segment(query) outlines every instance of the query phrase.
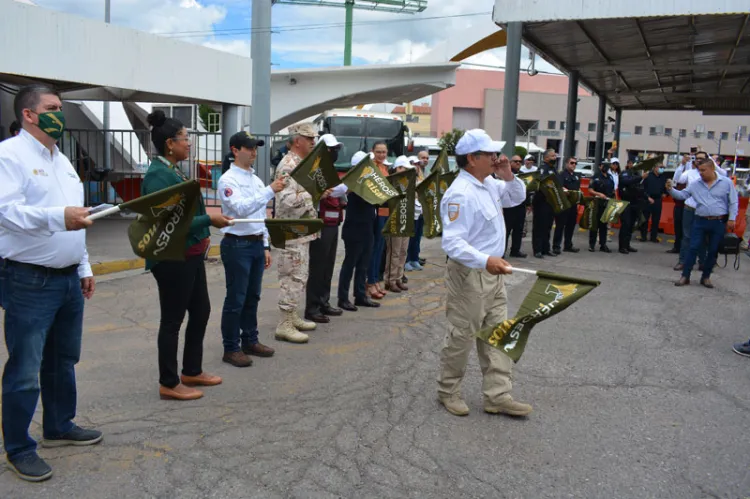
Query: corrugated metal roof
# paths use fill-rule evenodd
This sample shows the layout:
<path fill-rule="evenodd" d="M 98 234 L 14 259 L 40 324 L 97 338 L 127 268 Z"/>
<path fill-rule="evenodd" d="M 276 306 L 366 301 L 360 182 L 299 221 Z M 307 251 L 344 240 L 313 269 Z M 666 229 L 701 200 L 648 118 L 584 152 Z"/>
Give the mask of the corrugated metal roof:
<path fill-rule="evenodd" d="M 750 115 L 750 14 L 573 20 L 524 23 L 524 40 L 547 60 L 565 72 L 578 71 L 582 83 L 599 95 L 604 95 L 612 105 L 626 109 L 688 109 L 745 111 Z"/>

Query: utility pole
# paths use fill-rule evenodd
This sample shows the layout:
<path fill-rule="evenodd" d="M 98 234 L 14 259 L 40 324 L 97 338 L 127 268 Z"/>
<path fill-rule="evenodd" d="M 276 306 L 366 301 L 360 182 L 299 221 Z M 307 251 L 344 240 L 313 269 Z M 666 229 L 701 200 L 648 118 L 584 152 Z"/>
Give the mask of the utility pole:
<path fill-rule="evenodd" d="M 103 118 L 102 122 L 104 131 L 104 170 L 107 171 L 111 170 L 111 139 L 109 131 L 110 127 L 110 103 L 107 101 L 103 101 Z M 105 0 L 105 23 L 110 24 L 110 0 Z"/>
<path fill-rule="evenodd" d="M 354 0 L 346 0 L 345 9 L 346 9 L 345 16 L 345 29 L 344 66 L 351 66 L 352 50 L 353 18 Z"/>
<path fill-rule="evenodd" d="M 270 106 L 271 94 L 271 48 L 272 0 L 252 0 L 252 24 L 251 45 L 252 67 L 252 89 L 251 132 L 258 135 L 267 142 L 270 150 L 271 112 Z M 270 156 L 266 153 L 258 155 L 257 166 L 258 176 L 267 184 L 270 180 Z"/>

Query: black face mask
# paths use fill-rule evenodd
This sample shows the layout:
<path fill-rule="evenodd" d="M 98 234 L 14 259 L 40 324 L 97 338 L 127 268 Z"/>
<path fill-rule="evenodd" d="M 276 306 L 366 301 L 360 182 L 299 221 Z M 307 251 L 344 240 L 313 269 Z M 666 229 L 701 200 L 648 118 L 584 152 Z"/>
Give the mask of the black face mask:
<path fill-rule="evenodd" d="M 337 149 L 329 149 L 332 161 L 335 164 L 337 162 L 339 154 L 339 150 Z"/>

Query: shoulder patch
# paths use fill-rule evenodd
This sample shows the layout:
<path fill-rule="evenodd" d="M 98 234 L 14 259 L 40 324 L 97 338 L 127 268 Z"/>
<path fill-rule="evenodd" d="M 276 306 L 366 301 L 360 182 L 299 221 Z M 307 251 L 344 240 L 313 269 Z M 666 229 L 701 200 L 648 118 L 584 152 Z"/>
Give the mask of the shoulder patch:
<path fill-rule="evenodd" d="M 224 189 L 224 195 L 227 197 L 231 197 L 233 194 L 233 192 L 231 188 L 228 187 Z"/>
<path fill-rule="evenodd" d="M 448 213 L 449 221 L 453 222 L 454 221 L 458 218 L 460 211 L 460 204 L 456 203 L 449 203 L 448 206 Z"/>

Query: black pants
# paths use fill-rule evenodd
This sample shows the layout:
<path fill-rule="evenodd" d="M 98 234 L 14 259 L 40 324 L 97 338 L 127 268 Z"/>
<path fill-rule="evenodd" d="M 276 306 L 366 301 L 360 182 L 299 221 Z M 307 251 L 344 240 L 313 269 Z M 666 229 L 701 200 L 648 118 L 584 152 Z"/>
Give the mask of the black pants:
<path fill-rule="evenodd" d="M 608 224 L 598 222 L 598 230 L 594 231 L 589 230 L 589 244 L 591 248 L 594 248 L 596 243 L 598 232 L 599 242 L 600 248 L 607 246 L 608 228 Z M 597 214 L 597 218 L 600 219 L 606 208 L 607 203 L 600 201 L 596 204 L 598 204 Z"/>
<path fill-rule="evenodd" d="M 619 249 L 626 249 L 630 247 L 633 230 L 639 216 L 640 210 L 635 202 L 631 202 L 621 215 L 620 220 L 621 226 L 619 234 Z"/>
<path fill-rule="evenodd" d="M 339 235 L 338 226 L 324 226 L 318 239 L 311 242 L 309 250 L 310 263 L 306 291 L 306 314 L 321 314 L 321 307 L 330 305 L 330 293 Z"/>
<path fill-rule="evenodd" d="M 514 254 L 519 252 L 522 244 L 523 229 L 526 213 L 526 208 L 525 203 L 521 203 L 520 205 L 509 208 L 503 208 L 503 213 L 506 229 L 506 247 L 509 241 L 511 241 L 511 253 Z"/>
<path fill-rule="evenodd" d="M 572 240 L 577 221 L 578 207 L 576 205 L 566 210 L 555 216 L 555 223 L 556 225 L 553 240 L 553 249 L 560 250 L 564 235 L 564 248 L 568 249 L 573 247 Z"/>
<path fill-rule="evenodd" d="M 673 214 L 674 221 L 673 222 L 675 234 L 675 239 L 674 248 L 678 253 L 681 249 L 682 242 L 683 236 L 683 224 L 684 206 L 684 202 L 679 205 L 675 204 Z"/>
<path fill-rule="evenodd" d="M 658 232 L 662 208 L 662 201 L 660 199 L 651 204 L 648 200 L 644 211 L 644 215 L 646 222 L 641 229 L 641 235 L 643 240 L 645 240 L 647 235 L 649 219 L 651 223 L 650 236 L 650 241 L 656 241 L 658 236 Z"/>
<path fill-rule="evenodd" d="M 551 205 L 545 202 L 541 202 L 533 206 L 533 218 L 532 241 L 533 253 L 550 253 L 550 243 L 551 231 L 554 220 L 554 211 Z"/>
<path fill-rule="evenodd" d="M 338 291 L 338 297 L 339 301 L 350 301 L 349 292 L 352 280 L 354 276 L 354 295 L 355 299 L 361 300 L 366 298 L 366 294 L 367 274 L 373 248 L 373 238 L 348 238 L 344 237 L 345 249 L 345 257 L 340 271 Z"/>
<path fill-rule="evenodd" d="M 177 357 L 180 329 L 186 313 L 189 314 L 185 335 L 185 342 L 182 374 L 188 376 L 196 376 L 202 373 L 203 341 L 210 314 L 210 304 L 203 255 L 189 257 L 185 262 L 167 261 L 158 263 L 152 270 L 158 286 L 161 314 L 161 321 L 158 335 L 159 383 L 171 389 L 179 384 Z"/>

